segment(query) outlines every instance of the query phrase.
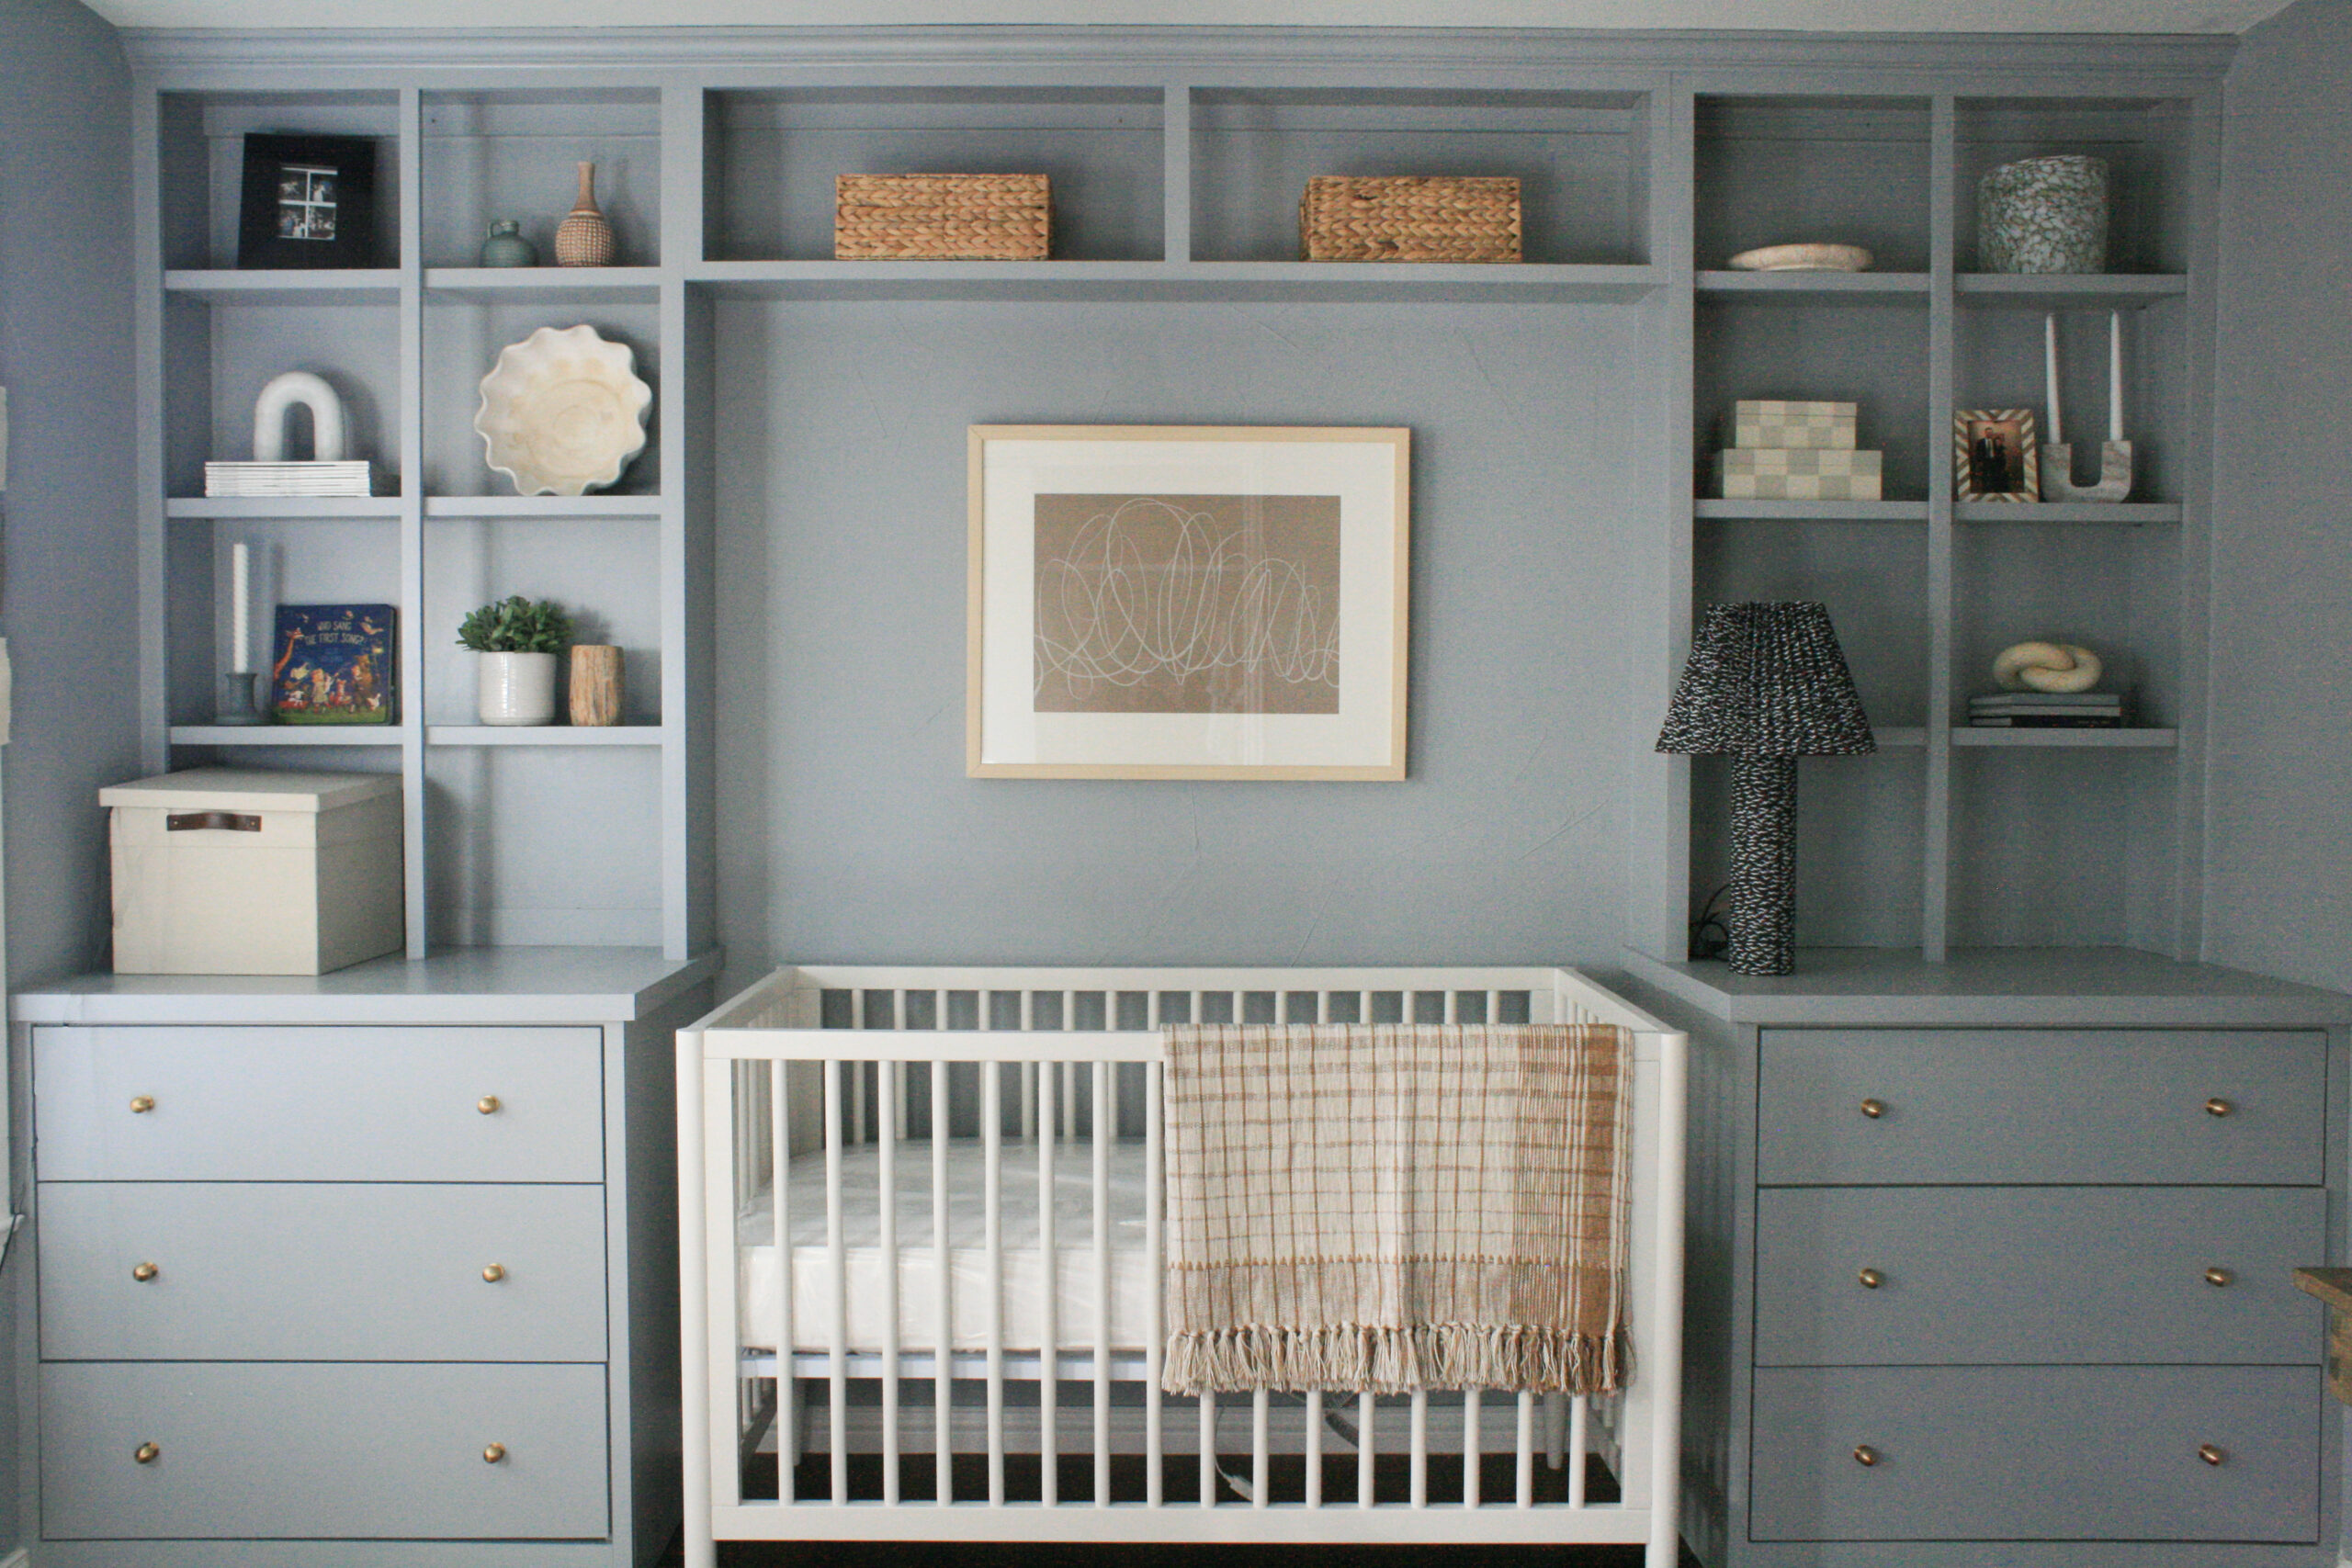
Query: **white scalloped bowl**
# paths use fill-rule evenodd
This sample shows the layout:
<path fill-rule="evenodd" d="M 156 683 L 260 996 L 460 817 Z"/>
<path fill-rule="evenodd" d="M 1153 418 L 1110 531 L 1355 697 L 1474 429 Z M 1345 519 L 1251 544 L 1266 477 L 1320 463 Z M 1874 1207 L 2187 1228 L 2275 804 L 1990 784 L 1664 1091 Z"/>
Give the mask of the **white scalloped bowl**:
<path fill-rule="evenodd" d="M 652 388 L 633 373 L 633 353 L 627 345 L 605 341 L 590 325 L 564 329 L 542 328 L 502 351 L 492 372 L 483 378 L 474 427 L 484 439 L 488 466 L 509 478 L 521 494 L 578 495 L 616 483 L 628 463 L 645 448 Z"/>

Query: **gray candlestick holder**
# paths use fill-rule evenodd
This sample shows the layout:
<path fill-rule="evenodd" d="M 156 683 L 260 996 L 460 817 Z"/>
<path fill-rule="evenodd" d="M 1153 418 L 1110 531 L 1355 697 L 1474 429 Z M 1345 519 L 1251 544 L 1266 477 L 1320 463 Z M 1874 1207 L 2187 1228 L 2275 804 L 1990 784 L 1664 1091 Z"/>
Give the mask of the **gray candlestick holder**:
<path fill-rule="evenodd" d="M 250 726 L 268 722 L 258 702 L 259 676 L 254 671 L 232 671 L 220 675 L 215 724 L 221 726 Z"/>
<path fill-rule="evenodd" d="M 2130 493 L 2133 480 L 2133 445 L 2128 441 L 2102 442 L 2099 479 L 2090 486 L 2076 486 L 2073 480 L 2073 444 L 2042 445 L 2040 449 L 2041 499 L 2046 502 L 2121 502 Z"/>

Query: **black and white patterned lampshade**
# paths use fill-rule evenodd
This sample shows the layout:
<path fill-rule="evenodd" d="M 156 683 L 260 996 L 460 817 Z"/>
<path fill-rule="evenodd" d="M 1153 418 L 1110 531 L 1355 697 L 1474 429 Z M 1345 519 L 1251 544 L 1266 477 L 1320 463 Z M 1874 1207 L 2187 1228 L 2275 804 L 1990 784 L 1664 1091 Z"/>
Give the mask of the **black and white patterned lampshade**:
<path fill-rule="evenodd" d="M 1878 749 L 1824 604 L 1816 602 L 1751 602 L 1706 606 L 1657 746 L 1659 752 L 1760 756 L 1838 755 L 1872 752 Z"/>

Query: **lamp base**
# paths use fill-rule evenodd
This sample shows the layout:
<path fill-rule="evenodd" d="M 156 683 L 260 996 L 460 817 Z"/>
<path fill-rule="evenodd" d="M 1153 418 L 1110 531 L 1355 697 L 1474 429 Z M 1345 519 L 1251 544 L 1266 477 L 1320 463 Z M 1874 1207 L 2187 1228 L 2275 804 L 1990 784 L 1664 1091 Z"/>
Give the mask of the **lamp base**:
<path fill-rule="evenodd" d="M 1736 974 L 1764 976 L 1784 975 L 1793 972 L 1794 829 L 1796 811 L 1796 759 L 1785 755 L 1741 756 L 1735 758 L 1731 820 L 1732 861 L 1726 923 L 1728 931 L 1727 965 Z"/>

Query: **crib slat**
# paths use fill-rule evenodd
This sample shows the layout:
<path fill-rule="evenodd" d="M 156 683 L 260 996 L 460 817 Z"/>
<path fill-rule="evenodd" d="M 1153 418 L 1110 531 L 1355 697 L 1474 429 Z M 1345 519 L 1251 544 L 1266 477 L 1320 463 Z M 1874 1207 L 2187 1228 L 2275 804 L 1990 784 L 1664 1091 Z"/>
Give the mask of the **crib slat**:
<path fill-rule="evenodd" d="M 1261 1387 L 1252 1391 L 1252 1487 L 1251 1506 L 1264 1508 L 1269 1505 L 1270 1404 L 1269 1391 Z"/>
<path fill-rule="evenodd" d="M 1588 1399 L 1578 1394 L 1570 1403 L 1568 1453 L 1568 1507 L 1582 1508 L 1586 1506 L 1586 1477 L 1588 1445 Z"/>
<path fill-rule="evenodd" d="M 1306 1393 L 1305 1431 L 1306 1461 L 1305 1505 L 1309 1510 L 1321 1508 L 1323 1505 L 1322 1468 L 1324 1421 L 1322 1390 L 1315 1389 Z"/>
<path fill-rule="evenodd" d="M 1534 1439 L 1534 1416 L 1535 1400 L 1533 1393 L 1522 1390 L 1518 1396 L 1518 1423 L 1516 1438 L 1516 1506 L 1530 1509 L 1533 1506 Z"/>
<path fill-rule="evenodd" d="M 1427 1465 L 1428 1456 L 1427 1426 L 1428 1398 L 1426 1389 L 1415 1389 L 1410 1395 L 1409 1435 L 1409 1506 L 1417 1510 L 1427 1507 Z M 1450 1011 L 1453 992 L 1447 992 Z"/>
<path fill-rule="evenodd" d="M 786 1062 L 770 1063 L 773 1132 L 769 1177 L 773 1197 L 772 1240 L 777 1255 L 781 1285 L 774 1342 L 778 1353 L 776 1420 L 789 1425 L 779 1444 L 779 1501 L 787 1503 L 794 1501 L 797 1461 L 799 1456 L 799 1435 L 797 1405 L 797 1380 L 793 1377 L 794 1316 L 796 1277 L 788 1213 L 790 1130 Z"/>
<path fill-rule="evenodd" d="M 1145 1067 L 1145 1173 L 1146 1177 L 1145 1229 L 1147 1297 L 1146 1366 L 1146 1443 L 1148 1506 L 1164 1506 L 1164 1417 L 1161 1382 L 1165 1335 L 1161 1282 L 1164 1269 L 1162 1134 L 1162 1065 L 1155 1061 Z M 1158 995 L 1155 991 L 1152 1004 L 1157 1023 Z"/>
<path fill-rule="evenodd" d="M 1367 1509 L 1373 1507 L 1374 1499 L 1375 1411 L 1375 1396 L 1368 1392 L 1361 1394 L 1359 1400 L 1358 1469 L 1358 1507 Z"/>
<path fill-rule="evenodd" d="M 831 1319 L 830 1342 L 829 1394 L 831 1503 L 836 1507 L 847 1506 L 846 1393 L 847 1285 L 842 1203 L 842 1062 L 836 1061 L 825 1063 L 827 1141 L 826 1169 L 828 1252 L 831 1274 Z"/>
<path fill-rule="evenodd" d="M 910 1128 L 909 1105 L 909 1088 L 901 1066 L 894 1075 L 892 1100 L 897 1123 L 902 1137 L 907 1135 Z M 907 991 L 893 990 L 893 1029 L 902 1032 L 908 1028 Z"/>
<path fill-rule="evenodd" d="M 1057 1502 L 1057 1464 L 1058 1277 L 1055 1220 L 1054 1074 L 1041 1070 L 1039 1087 L 1039 1122 L 1042 1132 L 1037 1141 L 1038 1238 L 1042 1283 L 1039 1292 L 1039 1344 L 1038 1405 L 1040 1427 L 1040 1505 L 1053 1507 Z"/>
<path fill-rule="evenodd" d="M 1205 1391 L 1198 1396 L 1199 1473 L 1199 1506 L 1204 1508 L 1216 1506 L 1216 1394 Z"/>
<path fill-rule="evenodd" d="M 1095 1432 L 1094 1500 L 1097 1508 L 1108 1508 L 1111 1498 L 1111 1213 L 1110 1171 L 1111 1140 L 1116 1130 L 1112 1106 L 1112 1066 L 1095 1063 L 1089 1068 L 1092 1081 L 1092 1151 L 1093 1242 L 1096 1266 L 1096 1316 L 1094 1340 L 1094 1412 Z"/>
<path fill-rule="evenodd" d="M 903 1261 L 898 1246 L 896 1154 L 905 1090 L 901 1064 L 893 1062 L 878 1065 L 877 1071 L 890 1081 L 877 1086 L 877 1198 L 879 1208 L 879 1247 L 884 1264 L 882 1361 L 883 1488 L 886 1506 L 899 1502 L 899 1301 Z"/>
<path fill-rule="evenodd" d="M 953 1383 L 952 1289 L 948 1224 L 947 1157 L 948 1148 L 949 1066 L 944 1059 L 932 1063 L 930 1124 L 933 1159 L 932 1188 L 936 1291 L 933 1339 L 935 1453 L 935 1497 L 943 1508 L 954 1503 L 951 1427 Z M 941 993 L 935 1013 L 940 1028 L 945 1028 L 945 997 Z"/>
<path fill-rule="evenodd" d="M 1481 1505 L 1481 1391 L 1474 1387 L 1463 1392 L 1463 1497 L 1464 1507 L 1475 1508 Z"/>
<path fill-rule="evenodd" d="M 1033 1059 L 1023 1062 L 1020 1071 L 1020 1136 L 1024 1140 L 1036 1136 L 1036 1079 L 1040 1069 L 1036 1061 Z M 1019 994 L 1019 1027 L 1025 1033 L 1035 1029 L 1034 1008 L 1034 994 L 1024 987 Z"/>
<path fill-rule="evenodd" d="M 1001 1507 L 1005 1501 L 1003 1406 L 1003 1269 L 1001 1219 L 1001 1066 L 989 1062 L 981 1067 L 981 1114 L 983 1154 L 984 1245 L 987 1256 L 988 1295 L 986 1317 L 987 1410 L 989 1506 Z"/>

